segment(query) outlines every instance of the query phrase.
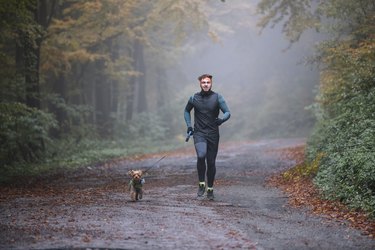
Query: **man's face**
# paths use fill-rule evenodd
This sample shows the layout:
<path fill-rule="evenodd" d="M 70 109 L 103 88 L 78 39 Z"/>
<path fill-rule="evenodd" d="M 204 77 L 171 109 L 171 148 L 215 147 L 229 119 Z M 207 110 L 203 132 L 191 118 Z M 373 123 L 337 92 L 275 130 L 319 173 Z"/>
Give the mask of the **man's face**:
<path fill-rule="evenodd" d="M 200 85 L 201 89 L 205 92 L 207 92 L 211 90 L 212 84 L 211 79 L 207 77 L 202 79 L 201 78 Z"/>

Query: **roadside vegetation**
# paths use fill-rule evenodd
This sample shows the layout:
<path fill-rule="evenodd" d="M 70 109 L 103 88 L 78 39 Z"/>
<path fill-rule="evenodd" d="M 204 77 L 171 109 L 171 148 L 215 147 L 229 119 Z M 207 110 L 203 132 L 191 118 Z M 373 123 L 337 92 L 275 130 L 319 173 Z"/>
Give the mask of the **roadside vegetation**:
<path fill-rule="evenodd" d="M 167 135 L 164 126 L 157 122 L 157 118 L 150 116 L 141 116 L 129 123 L 123 125 L 116 134 L 117 138 L 112 140 L 103 138 L 96 134 L 93 134 L 94 129 L 85 128 L 76 136 L 71 135 L 60 139 L 55 139 L 48 136 L 49 130 L 55 126 L 55 121 L 48 115 L 21 105 L 24 109 L 25 113 L 21 115 L 19 113 L 8 120 L 4 119 L 6 117 L 11 117 L 4 112 L 0 115 L 4 120 L 2 120 L 2 137 L 7 139 L 8 145 L 1 147 L 2 159 L 6 164 L 2 165 L 0 179 L 0 183 L 10 183 L 17 182 L 18 177 L 24 182 L 28 177 L 31 180 L 42 175 L 63 172 L 76 169 L 83 166 L 95 166 L 109 161 L 142 154 L 173 150 L 184 146 L 182 138 L 169 139 Z M 21 130 L 20 125 L 24 126 Z"/>
<path fill-rule="evenodd" d="M 365 235 L 367 235 L 372 238 L 375 238 L 375 221 L 372 214 L 362 209 L 354 209 L 346 204 L 336 199 L 327 199 L 322 195 L 322 191 L 315 185 L 314 180 L 318 172 L 320 162 L 323 157 L 323 155 L 318 156 L 318 158 L 308 163 L 305 159 L 306 151 L 305 153 L 306 146 L 301 146 L 299 147 L 283 149 L 281 155 L 286 159 L 292 160 L 296 161 L 296 165 L 292 168 L 271 177 L 267 180 L 267 184 L 270 186 L 279 188 L 288 195 L 288 203 L 293 207 L 308 209 L 311 213 L 323 216 L 329 220 L 333 220 L 360 230 Z"/>
<path fill-rule="evenodd" d="M 315 2 L 315 1 L 264 1 L 259 4 L 259 10 L 263 15 L 260 25 L 264 26 L 282 21 L 285 34 L 292 43 L 297 41 L 306 30 L 314 29 L 326 34 L 326 38 L 317 45 L 315 57 L 311 59 L 320 69 L 319 91 L 315 102 L 311 107 L 317 119 L 316 125 L 307 142 L 305 171 L 309 173 L 312 168 L 315 172 L 313 181 L 322 196 L 327 199 L 341 202 L 351 208 L 365 211 L 371 218 L 375 216 L 375 100 L 375 3 L 371 1 L 352 1 L 348 0 Z"/>

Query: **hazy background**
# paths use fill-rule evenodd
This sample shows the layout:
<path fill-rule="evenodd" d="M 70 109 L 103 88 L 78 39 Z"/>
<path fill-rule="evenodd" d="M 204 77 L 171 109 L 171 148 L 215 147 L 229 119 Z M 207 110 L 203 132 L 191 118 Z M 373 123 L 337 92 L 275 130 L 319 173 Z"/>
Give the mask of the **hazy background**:
<path fill-rule="evenodd" d="M 77 147 L 85 156 L 75 156 L 78 164 L 135 153 L 143 153 L 185 146 L 186 125 L 182 114 L 189 97 L 200 90 L 197 78 L 200 74 L 208 73 L 213 75 L 213 90 L 223 95 L 231 111 L 231 119 L 221 126 L 221 139 L 226 140 L 250 140 L 262 138 L 307 137 L 314 123 L 314 117 L 307 107 L 314 103 L 314 97 L 319 75 L 315 69 L 303 63 L 311 55 L 317 38 L 307 31 L 299 42 L 292 45 L 283 37 L 281 27 L 277 25 L 261 31 L 257 24 L 261 18 L 256 15 L 257 1 L 233 0 L 229 1 L 209 0 L 174 1 L 170 0 L 140 1 L 133 0 L 79 1 L 33 1 L 23 0 L 24 6 L 14 2 L 0 3 L 4 16 L 0 49 L 4 58 L 0 81 L 1 97 L 0 108 L 3 114 L 0 118 L 3 126 L 1 137 L 6 142 L 0 151 L 0 155 L 4 162 L 11 165 L 20 162 L 35 162 L 57 157 L 59 162 L 69 159 Z"/>
<path fill-rule="evenodd" d="M 218 33 L 219 41 L 213 41 L 204 33 L 195 34 L 195 39 L 186 46 L 178 62 L 169 69 L 167 81 L 173 90 L 170 94 L 178 98 L 180 111 L 178 115 L 182 118 L 182 112 L 189 96 L 200 90 L 197 77 L 205 72 L 213 75 L 213 90 L 222 94 L 226 100 L 232 114 L 231 119 L 221 127 L 221 134 L 223 139 L 253 139 L 263 137 L 307 136 L 312 126 L 314 121 L 312 113 L 305 108 L 313 103 L 319 76 L 317 70 L 311 66 L 305 64 L 307 58 L 312 55 L 313 48 L 317 38 L 310 34 L 305 34 L 299 43 L 291 45 L 283 36 L 279 26 L 265 29 L 260 33 L 260 28 L 256 27 L 259 18 L 255 15 L 255 2 L 237 7 L 235 3 L 241 3 L 245 1 L 228 1 L 224 3 L 211 1 L 218 11 L 226 10 L 225 14 L 219 14 L 213 10 L 212 22 L 219 22 L 223 31 Z"/>

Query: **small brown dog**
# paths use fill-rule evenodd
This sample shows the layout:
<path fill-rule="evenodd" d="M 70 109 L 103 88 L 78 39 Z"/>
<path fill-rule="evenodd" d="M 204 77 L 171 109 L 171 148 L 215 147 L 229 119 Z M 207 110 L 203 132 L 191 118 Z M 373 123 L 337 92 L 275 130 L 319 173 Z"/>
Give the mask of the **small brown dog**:
<path fill-rule="evenodd" d="M 143 173 L 143 171 L 141 170 L 130 170 L 129 172 L 128 170 L 128 175 L 132 178 L 129 183 L 129 188 L 131 199 L 132 201 L 136 201 L 143 198 L 143 185 L 145 181 L 142 177 Z"/>

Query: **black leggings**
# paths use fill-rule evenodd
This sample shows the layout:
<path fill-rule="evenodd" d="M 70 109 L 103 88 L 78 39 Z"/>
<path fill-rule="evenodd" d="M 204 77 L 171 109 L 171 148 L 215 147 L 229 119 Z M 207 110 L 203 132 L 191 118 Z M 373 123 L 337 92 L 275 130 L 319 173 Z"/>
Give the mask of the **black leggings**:
<path fill-rule="evenodd" d="M 219 138 L 219 134 L 208 135 L 204 135 L 194 134 L 194 140 L 195 148 L 197 156 L 197 167 L 199 182 L 205 182 L 205 176 L 207 170 L 207 187 L 213 187 L 216 171 L 216 158 L 218 150 Z"/>

